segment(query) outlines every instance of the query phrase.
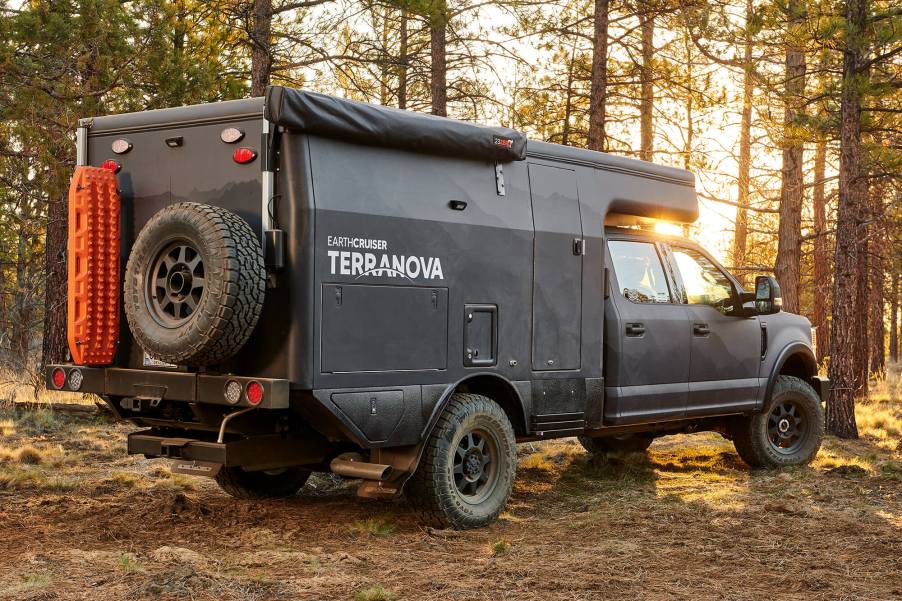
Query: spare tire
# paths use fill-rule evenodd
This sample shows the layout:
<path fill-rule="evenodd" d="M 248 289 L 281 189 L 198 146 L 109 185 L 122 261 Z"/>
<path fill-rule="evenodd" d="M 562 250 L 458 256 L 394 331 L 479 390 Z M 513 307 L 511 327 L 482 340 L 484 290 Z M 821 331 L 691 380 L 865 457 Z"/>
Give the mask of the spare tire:
<path fill-rule="evenodd" d="M 235 214 L 220 207 L 186 202 L 170 206 L 155 214 L 142 229 L 133 246 L 128 260 L 124 285 L 125 311 L 132 334 L 140 346 L 154 358 L 178 365 L 201 366 L 217 364 L 234 355 L 247 341 L 261 314 L 266 290 L 264 261 L 260 242 L 247 222 Z"/>

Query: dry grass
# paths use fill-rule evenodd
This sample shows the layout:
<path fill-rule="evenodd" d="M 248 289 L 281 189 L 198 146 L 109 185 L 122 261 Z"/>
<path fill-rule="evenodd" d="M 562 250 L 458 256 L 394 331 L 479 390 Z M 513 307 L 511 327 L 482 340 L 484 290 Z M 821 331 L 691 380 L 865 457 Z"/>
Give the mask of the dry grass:
<path fill-rule="evenodd" d="M 828 439 L 813 465 L 774 472 L 750 470 L 739 460 L 729 442 L 712 433 L 666 437 L 656 441 L 648 453 L 590 457 L 574 439 L 520 445 L 520 470 L 509 506 L 496 524 L 478 531 L 458 532 L 424 529 L 404 502 L 378 503 L 355 498 L 353 488 L 318 477 L 303 494 L 291 500 L 242 502 L 226 496 L 209 480 L 172 474 L 165 463 L 125 455 L 125 436 L 131 426 L 38 411 L 34 414 L 0 412 L 0 599 L 195 599 L 199 601 L 285 599 L 381 601 L 391 599 L 544 601 L 550 599 L 707 600 L 902 599 L 898 557 L 902 528 L 902 410 L 900 370 L 896 367 L 872 387 L 872 399 L 857 405 L 860 440 Z M 36 463 L 21 463 L 17 454 L 29 446 L 44 458 Z"/>

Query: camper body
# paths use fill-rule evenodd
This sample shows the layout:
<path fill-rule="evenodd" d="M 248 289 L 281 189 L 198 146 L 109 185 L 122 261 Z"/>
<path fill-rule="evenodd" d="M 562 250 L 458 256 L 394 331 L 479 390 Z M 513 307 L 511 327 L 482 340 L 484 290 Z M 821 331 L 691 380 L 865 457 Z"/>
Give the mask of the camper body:
<path fill-rule="evenodd" d="M 751 294 L 700 247 L 688 241 L 614 224 L 696 220 L 698 210 L 693 176 L 685 171 L 590 151 L 526 140 L 517 132 L 462 123 L 276 87 L 261 98 L 86 119 L 78 130 L 78 164 L 115 170 L 119 216 L 117 272 L 104 274 L 115 283 L 119 331 L 110 361 L 95 365 L 85 360 L 47 367 L 48 386 L 101 394 L 119 416 L 145 428 L 129 437 L 129 452 L 175 459 L 178 471 L 216 476 L 225 489 L 239 497 L 294 494 L 313 469 L 362 479 L 362 496 L 396 497 L 412 475 L 411 493 L 428 521 L 458 527 L 479 526 L 496 517 L 507 498 L 515 468 L 514 442 L 577 435 L 591 451 L 647 446 L 656 434 L 709 429 L 732 437 L 746 461 L 768 465 L 805 461 L 817 450 L 826 380 L 817 377 L 808 320 L 779 310 L 778 285 L 762 277 Z M 755 446 L 755 428 L 778 432 L 769 454 Z M 227 282 L 219 290 L 211 255 L 221 251 Z M 775 395 L 805 415 L 804 431 L 788 408 L 774 414 Z M 70 313 L 89 311 L 88 296 L 70 303 Z M 89 325 L 69 345 L 91 344 Z M 95 285 L 88 255 L 80 276 Z M 223 337 L 216 345 L 193 341 L 196 336 Z M 797 435 L 790 446 L 780 444 L 784 433 Z M 208 312 L 215 294 L 225 304 Z M 209 318 L 209 335 L 196 325 Z"/>

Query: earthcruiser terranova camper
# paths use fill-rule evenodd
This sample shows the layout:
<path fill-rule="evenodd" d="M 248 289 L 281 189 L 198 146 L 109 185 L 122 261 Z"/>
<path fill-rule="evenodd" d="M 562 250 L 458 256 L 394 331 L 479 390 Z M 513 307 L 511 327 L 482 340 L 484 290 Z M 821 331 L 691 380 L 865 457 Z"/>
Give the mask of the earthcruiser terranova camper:
<path fill-rule="evenodd" d="M 272 86 L 262 98 L 84 119 L 77 132 L 78 162 L 69 193 L 68 341 L 72 361 L 47 367 L 48 387 L 100 394 L 119 416 L 143 428 L 128 437 L 128 452 L 175 460 L 175 470 L 214 477 L 226 492 L 241 499 L 294 495 L 314 470 L 360 479 L 359 495 L 383 499 L 406 493 L 426 521 L 439 526 L 478 527 L 494 520 L 508 499 L 516 472 L 516 442 L 577 435 L 589 452 L 646 448 L 657 435 L 712 429 L 733 440 L 741 457 L 753 467 L 773 467 L 808 462 L 820 446 L 827 381 L 817 376 L 808 320 L 780 311 L 779 287 L 772 277 L 759 277 L 750 293 L 698 244 L 623 225 L 656 220 L 692 222 L 699 213 L 692 173 L 577 148 L 532 141 L 513 129 L 477 125 Z"/>

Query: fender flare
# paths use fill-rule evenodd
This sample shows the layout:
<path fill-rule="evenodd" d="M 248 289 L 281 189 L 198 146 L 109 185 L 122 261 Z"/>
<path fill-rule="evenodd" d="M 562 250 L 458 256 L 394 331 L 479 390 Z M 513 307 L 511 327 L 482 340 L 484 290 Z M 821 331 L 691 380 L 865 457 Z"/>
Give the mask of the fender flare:
<path fill-rule="evenodd" d="M 778 376 L 789 359 L 795 356 L 799 356 L 803 363 L 807 373 L 806 377 L 806 381 L 817 374 L 817 362 L 813 352 L 809 346 L 802 342 L 797 341 L 786 345 L 780 352 L 771 369 L 764 395 L 762 409 L 767 406 L 770 401 L 774 385 Z"/>
<path fill-rule="evenodd" d="M 420 436 L 420 445 L 428 438 L 449 401 L 451 396 L 461 385 L 478 378 L 490 379 L 510 390 L 519 410 L 517 417 L 521 417 L 524 430 L 527 423 L 527 408 L 522 395 L 515 385 L 508 379 L 495 373 L 489 372 L 477 372 L 466 376 L 453 383 L 448 385 L 436 403 L 429 418 L 426 422 Z M 499 399 L 492 399 L 500 403 Z"/>

